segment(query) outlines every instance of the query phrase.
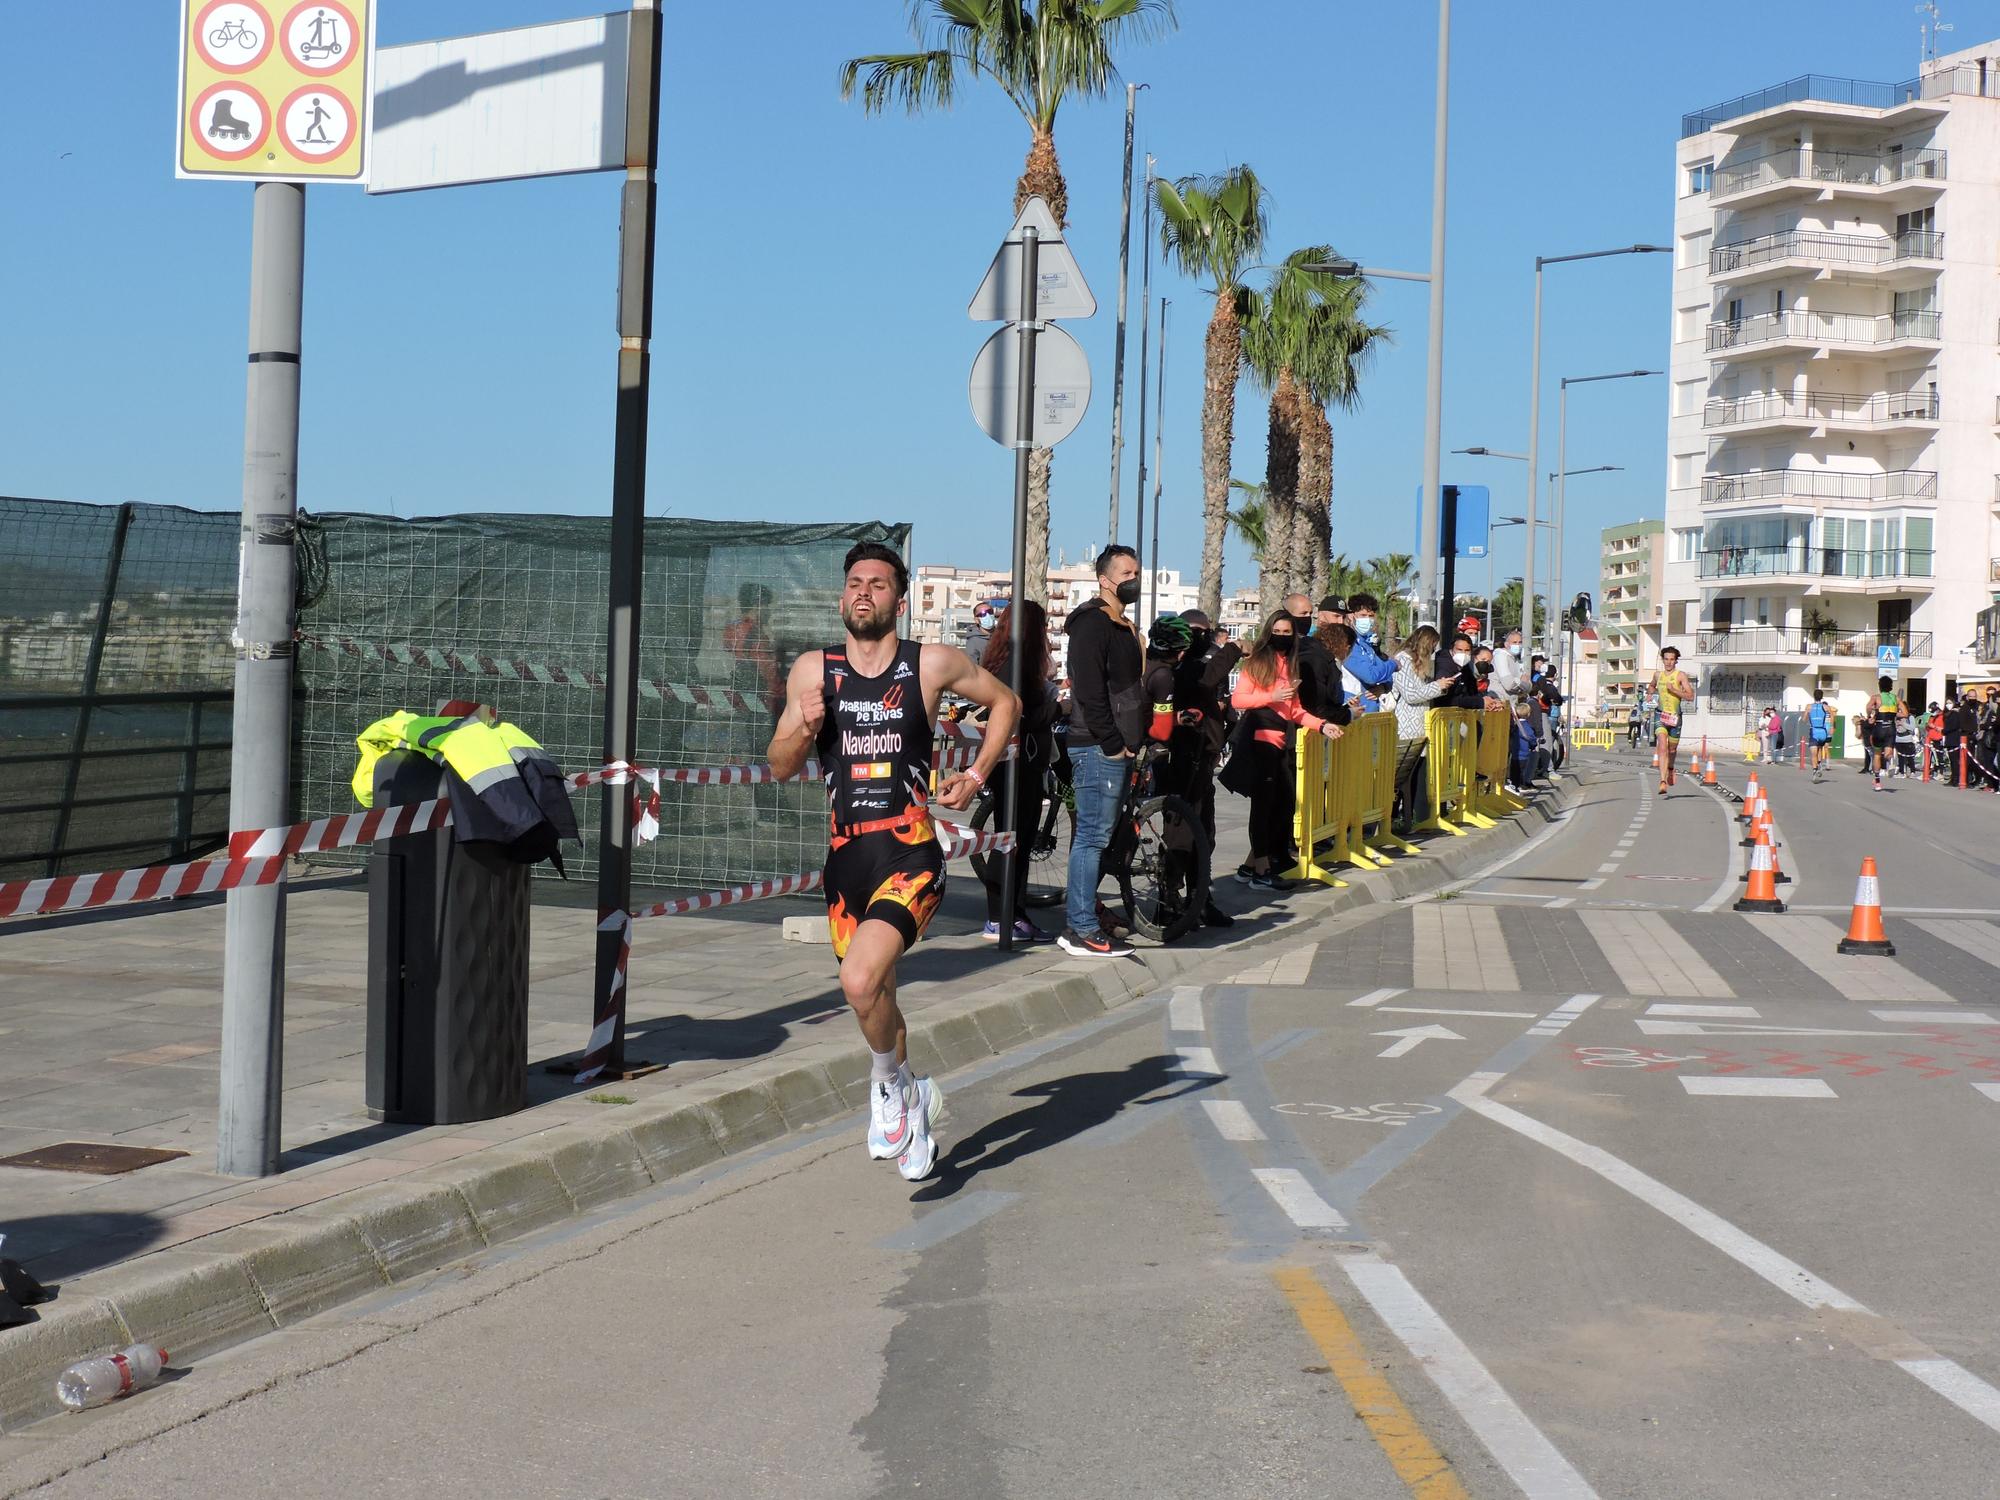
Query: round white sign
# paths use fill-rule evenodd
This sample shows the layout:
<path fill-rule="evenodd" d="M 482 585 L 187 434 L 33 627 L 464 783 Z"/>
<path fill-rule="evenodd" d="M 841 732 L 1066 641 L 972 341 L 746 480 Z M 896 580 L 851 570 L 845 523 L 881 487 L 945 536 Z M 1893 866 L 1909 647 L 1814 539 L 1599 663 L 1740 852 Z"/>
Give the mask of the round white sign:
<path fill-rule="evenodd" d="M 1092 389 L 1087 356 L 1075 339 L 1059 326 L 1047 325 L 1037 335 L 1032 442 L 1038 447 L 1052 447 L 1075 431 L 1087 409 Z M 1018 384 L 1020 333 L 1010 327 L 997 330 L 980 350 L 972 369 L 968 395 L 974 419 L 993 441 L 1007 447 L 1014 442 Z"/>
<path fill-rule="evenodd" d="M 337 155 L 349 144 L 354 132 L 353 112 L 338 91 L 319 87 L 307 87 L 296 90 L 283 107 L 280 125 L 287 147 L 295 156 L 308 161 L 325 160 Z"/>

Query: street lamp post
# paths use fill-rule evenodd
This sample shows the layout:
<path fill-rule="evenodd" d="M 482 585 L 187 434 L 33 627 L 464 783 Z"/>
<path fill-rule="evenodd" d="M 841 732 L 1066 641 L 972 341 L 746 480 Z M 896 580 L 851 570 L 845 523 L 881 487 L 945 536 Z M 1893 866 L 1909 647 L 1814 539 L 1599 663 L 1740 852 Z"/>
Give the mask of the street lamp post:
<path fill-rule="evenodd" d="M 1531 519 L 1537 515 L 1539 466 L 1540 371 L 1542 335 L 1542 280 L 1544 268 L 1549 265 L 1630 254 L 1671 253 L 1670 246 L 1641 243 L 1608 250 L 1535 258 L 1531 368 L 1530 434 L 1527 460 L 1529 467 L 1528 515 Z M 1528 572 L 1524 577 L 1524 605 L 1523 642 L 1533 641 L 1533 582 L 1531 557 Z"/>
<path fill-rule="evenodd" d="M 1534 556 L 1537 539 L 1531 532 L 1523 549 L 1526 553 L 1524 576 L 1523 639 L 1532 651 L 1532 637 L 1528 634 L 1527 625 L 1532 613 L 1532 581 Z M 1452 451 L 1457 454 L 1498 458 L 1527 462 L 1528 455 L 1482 446 L 1474 446 Z M 1566 476 L 1605 472 L 1623 472 L 1623 465 L 1597 465 L 1561 472 Z M 1527 525 L 1526 517 L 1503 517 L 1492 523 L 1491 529 L 1509 525 Z M 1488 639 L 1492 637 L 1491 600 L 1492 557 L 1489 547 L 1489 580 Z M 1539 527 L 1551 527 L 1560 536 L 1560 518 L 1554 523 L 1538 519 L 1533 523 Z M 1559 476 L 1551 473 L 1550 478 L 1553 483 Z M 1552 547 L 1559 545 L 1559 541 L 1552 540 Z M 1552 572 L 1554 559 L 1552 552 L 1551 562 Z"/>
<path fill-rule="evenodd" d="M 1562 609 L 1562 558 L 1564 511 L 1566 495 L 1566 413 L 1567 389 L 1571 385 L 1650 376 L 1663 373 L 1655 370 L 1632 370 L 1582 377 L 1562 377 L 1559 389 L 1559 427 L 1558 468 L 1555 474 L 1556 498 L 1554 548 L 1551 558 L 1551 615 Z M 1560 622 L 1551 620 L 1550 655 L 1552 661 L 1559 657 Z"/>

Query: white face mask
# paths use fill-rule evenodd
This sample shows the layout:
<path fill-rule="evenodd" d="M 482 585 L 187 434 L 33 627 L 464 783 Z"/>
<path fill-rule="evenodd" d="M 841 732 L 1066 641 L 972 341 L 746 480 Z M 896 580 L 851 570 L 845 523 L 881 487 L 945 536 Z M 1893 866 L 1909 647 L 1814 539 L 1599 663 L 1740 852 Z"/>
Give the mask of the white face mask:
<path fill-rule="evenodd" d="M 1367 615 L 1358 615 L 1353 617 L 1353 627 L 1359 637 L 1366 638 L 1372 637 L 1375 627 L 1375 618 Z"/>
<path fill-rule="evenodd" d="M 1456 665 L 1462 668 L 1470 663 L 1472 655 L 1468 652 L 1454 652 L 1451 658 Z"/>

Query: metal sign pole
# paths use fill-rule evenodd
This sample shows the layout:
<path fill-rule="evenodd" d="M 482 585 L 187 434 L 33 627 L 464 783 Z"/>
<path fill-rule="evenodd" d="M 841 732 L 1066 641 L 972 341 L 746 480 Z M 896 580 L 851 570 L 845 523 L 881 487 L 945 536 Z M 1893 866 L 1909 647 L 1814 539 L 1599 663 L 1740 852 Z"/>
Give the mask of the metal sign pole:
<path fill-rule="evenodd" d="M 1023 227 L 1017 329 L 1019 348 L 1014 434 L 1015 467 L 1012 568 L 1013 587 L 1010 614 L 1009 687 L 1019 700 L 1024 681 L 1027 520 L 1035 412 L 1036 336 L 1040 326 L 1038 288 L 1039 232 L 1033 224 Z M 1016 835 L 1014 846 L 1002 852 L 999 945 L 1002 951 L 1013 950 L 1017 862 L 1025 855 L 1019 843 L 1025 832 L 1019 825 L 1020 779 L 1025 773 L 1026 738 L 1021 736 L 1021 749 L 1005 763 L 1004 798 L 999 826 Z"/>
<path fill-rule="evenodd" d="M 661 41 L 656 0 L 634 0 L 630 21 L 626 99 L 626 178 L 621 202 L 617 380 L 603 757 L 606 762 L 636 763 L 637 685 L 643 574 L 645 492 L 656 204 L 655 164 L 658 150 Z M 597 935 L 593 1027 L 583 1063 L 584 1071 L 622 1072 L 626 1001 L 624 975 L 629 923 L 611 920 L 630 909 L 633 789 L 629 784 L 606 782 L 601 786 Z"/>
<path fill-rule="evenodd" d="M 1111 444 L 1111 475 L 1107 540 L 1117 541 L 1122 477 L 1123 407 L 1132 186 L 1134 166 L 1134 143 L 1136 92 L 1145 85 L 1128 84 L 1124 130 L 1123 181 L 1120 228 L 1119 270 L 1114 351 L 1114 378 Z"/>
<path fill-rule="evenodd" d="M 299 183 L 264 182 L 254 189 L 242 521 L 235 645 L 230 832 L 282 827 L 289 821 L 290 716 L 294 651 L 294 580 L 305 188 Z M 217 1155 L 217 1171 L 236 1176 L 269 1176 L 279 1166 L 284 992 L 285 882 L 234 889 L 227 896 Z"/>

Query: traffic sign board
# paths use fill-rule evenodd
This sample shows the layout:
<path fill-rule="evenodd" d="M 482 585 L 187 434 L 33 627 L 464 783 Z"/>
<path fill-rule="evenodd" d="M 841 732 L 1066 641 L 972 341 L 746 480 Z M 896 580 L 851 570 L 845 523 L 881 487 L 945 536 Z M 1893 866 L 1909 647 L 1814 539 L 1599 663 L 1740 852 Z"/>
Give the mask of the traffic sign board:
<path fill-rule="evenodd" d="M 1092 386 L 1087 359 L 1079 343 L 1062 328 L 1051 326 L 1038 333 L 1035 360 L 1035 411 L 1032 441 L 1036 447 L 1053 447 L 1077 429 L 1088 406 Z M 969 398 L 974 418 L 991 439 L 1005 447 L 1014 445 L 1021 334 L 1003 327 L 989 338 L 976 357 L 969 384 Z"/>
<path fill-rule="evenodd" d="M 1884 675 L 1894 675 L 1900 671 L 1901 648 L 1893 644 L 1886 644 L 1878 647 L 1877 659 L 1879 672 Z"/>
<path fill-rule="evenodd" d="M 973 321 L 1013 321 L 1020 318 L 1020 255 L 1024 228 L 1034 226 L 1038 237 L 1036 318 L 1045 319 L 1093 317 L 1097 305 L 1050 209 L 1042 198 L 1033 195 L 1021 210 L 967 309 Z"/>
<path fill-rule="evenodd" d="M 177 177 L 276 181 L 367 181 L 366 118 L 371 102 L 376 0 L 301 0 L 281 10 L 283 0 L 182 0 Z"/>

